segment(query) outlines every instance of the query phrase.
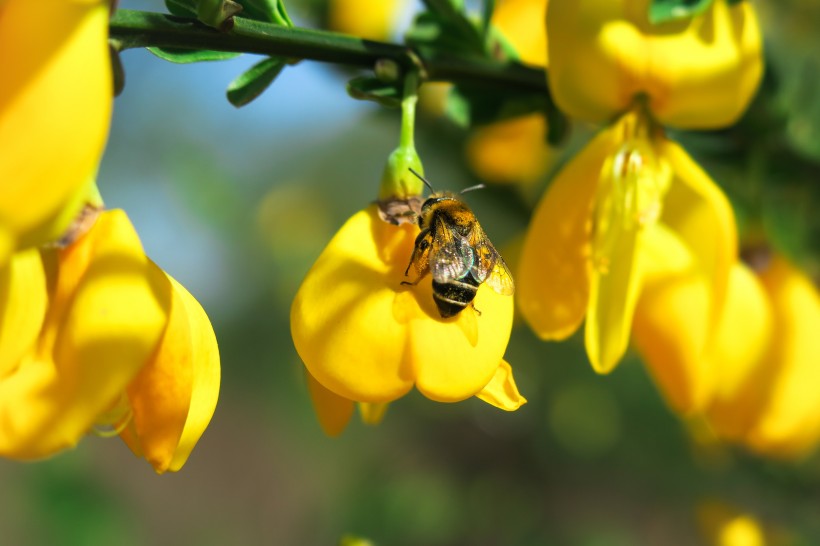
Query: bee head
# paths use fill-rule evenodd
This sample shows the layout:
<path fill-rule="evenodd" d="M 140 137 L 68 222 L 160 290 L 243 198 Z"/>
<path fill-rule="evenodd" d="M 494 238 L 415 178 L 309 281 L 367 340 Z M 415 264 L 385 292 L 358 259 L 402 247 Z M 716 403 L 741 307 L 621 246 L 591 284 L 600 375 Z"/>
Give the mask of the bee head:
<path fill-rule="evenodd" d="M 423 214 L 427 213 L 431 208 L 437 204 L 447 200 L 453 201 L 457 200 L 455 196 L 448 192 L 438 192 L 434 193 L 427 198 L 422 205 L 421 212 Z"/>

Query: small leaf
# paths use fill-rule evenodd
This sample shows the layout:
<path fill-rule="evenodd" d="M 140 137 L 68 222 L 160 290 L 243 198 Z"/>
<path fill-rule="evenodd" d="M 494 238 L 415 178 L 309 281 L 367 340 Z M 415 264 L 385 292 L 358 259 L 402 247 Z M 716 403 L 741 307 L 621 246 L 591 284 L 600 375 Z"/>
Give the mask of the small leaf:
<path fill-rule="evenodd" d="M 653 24 L 660 24 L 693 17 L 704 12 L 710 7 L 714 0 L 652 0 L 649 6 L 649 21 Z"/>
<path fill-rule="evenodd" d="M 393 83 L 385 82 L 377 78 L 367 77 L 358 77 L 349 81 L 347 87 L 347 92 L 351 97 L 362 100 L 371 100 L 388 107 L 399 107 L 402 99 L 402 91 Z"/>
<path fill-rule="evenodd" d="M 181 17 L 197 17 L 197 0 L 165 0 L 165 4 L 169 12 L 173 15 Z"/>
<path fill-rule="evenodd" d="M 418 15 L 405 37 L 408 45 L 426 49 L 429 54 L 435 55 L 441 52 L 485 55 L 485 46 L 483 33 L 474 22 L 468 19 L 460 2 L 453 0 L 424 0 L 427 10 Z"/>
<path fill-rule="evenodd" d="M 290 27 L 294 26 L 289 17 L 281 0 L 236 0 L 243 6 L 244 10 L 240 16 L 250 19 L 277 24 L 283 26 Z"/>
<path fill-rule="evenodd" d="M 231 59 L 239 56 L 242 53 L 207 50 L 195 50 L 174 48 L 148 47 L 147 49 L 153 54 L 162 59 L 173 63 L 184 64 L 207 61 L 218 61 Z"/>
<path fill-rule="evenodd" d="M 270 57 L 261 61 L 239 76 L 228 85 L 227 92 L 227 99 L 236 107 L 241 107 L 251 102 L 267 89 L 280 73 L 287 63 L 284 59 L 277 57 Z"/>
<path fill-rule="evenodd" d="M 495 0 L 484 0 L 483 4 L 482 17 L 482 30 L 485 37 L 487 36 L 490 31 L 491 25 L 491 21 L 492 17 L 495 7 Z"/>

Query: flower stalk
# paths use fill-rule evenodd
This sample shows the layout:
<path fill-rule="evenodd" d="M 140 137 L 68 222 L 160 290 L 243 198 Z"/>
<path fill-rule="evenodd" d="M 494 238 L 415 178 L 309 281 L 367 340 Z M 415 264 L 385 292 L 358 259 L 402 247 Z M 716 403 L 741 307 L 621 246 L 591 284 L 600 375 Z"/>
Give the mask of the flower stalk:
<path fill-rule="evenodd" d="M 144 47 L 160 47 L 252 53 L 325 62 L 371 68 L 381 59 L 391 59 L 407 70 L 414 69 L 431 81 L 449 81 L 459 83 L 473 83 L 535 92 L 548 93 L 544 70 L 517 64 L 496 62 L 489 59 L 425 58 L 420 53 L 402 45 L 373 41 L 326 31 L 283 26 L 237 17 L 231 31 L 221 32 L 208 27 L 195 19 L 134 10 L 119 9 L 110 20 L 110 41 L 116 51 Z"/>

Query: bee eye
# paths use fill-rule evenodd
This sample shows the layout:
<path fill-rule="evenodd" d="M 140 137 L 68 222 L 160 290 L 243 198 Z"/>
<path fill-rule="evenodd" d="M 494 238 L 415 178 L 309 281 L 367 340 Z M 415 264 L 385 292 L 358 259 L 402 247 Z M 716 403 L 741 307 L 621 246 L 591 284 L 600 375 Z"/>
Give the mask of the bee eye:
<path fill-rule="evenodd" d="M 419 245 L 420 250 L 426 250 L 429 246 L 429 242 L 426 240 L 424 240 L 420 242 Z"/>

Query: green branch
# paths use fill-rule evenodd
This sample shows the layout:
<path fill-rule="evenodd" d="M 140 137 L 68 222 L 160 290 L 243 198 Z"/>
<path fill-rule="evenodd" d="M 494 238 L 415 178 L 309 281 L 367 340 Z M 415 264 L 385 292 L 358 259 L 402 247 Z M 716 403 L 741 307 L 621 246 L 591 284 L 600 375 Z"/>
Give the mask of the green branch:
<path fill-rule="evenodd" d="M 522 65 L 496 62 L 490 60 L 435 57 L 428 60 L 407 46 L 367 40 L 331 32 L 299 28 L 290 28 L 238 17 L 232 29 L 227 31 L 217 31 L 192 19 L 156 13 L 119 9 L 110 21 L 110 40 L 117 50 L 144 47 L 156 47 L 210 50 L 261 54 L 296 59 L 304 59 L 370 68 L 380 59 L 392 59 L 405 69 L 413 67 L 418 70 L 426 81 L 448 81 L 456 83 L 470 83 L 548 93 L 544 71 Z"/>

